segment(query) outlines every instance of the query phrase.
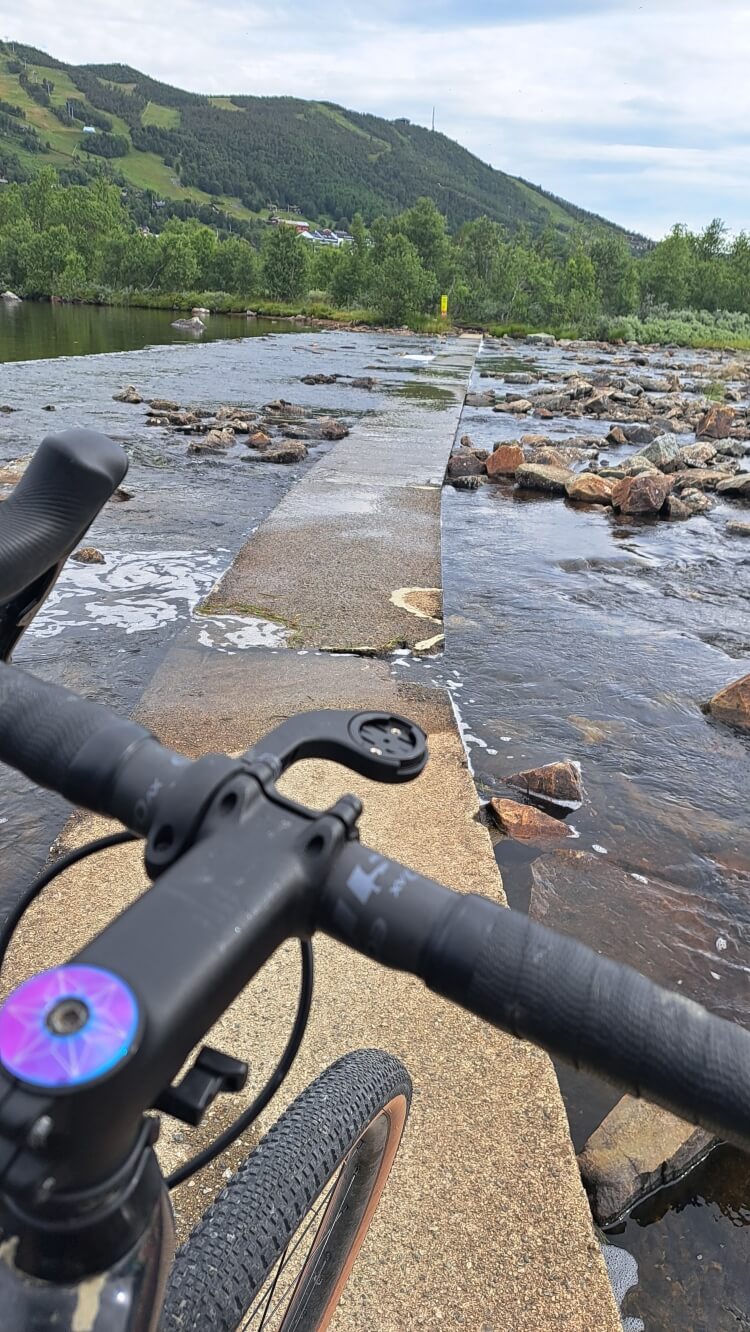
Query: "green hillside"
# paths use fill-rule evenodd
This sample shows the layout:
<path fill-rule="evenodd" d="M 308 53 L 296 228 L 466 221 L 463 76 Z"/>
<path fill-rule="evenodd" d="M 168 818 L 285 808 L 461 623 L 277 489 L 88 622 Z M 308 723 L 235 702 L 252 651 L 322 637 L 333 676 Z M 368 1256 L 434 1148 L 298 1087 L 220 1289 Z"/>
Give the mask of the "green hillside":
<path fill-rule="evenodd" d="M 215 205 L 231 216 L 247 219 L 267 215 L 270 210 L 298 212 L 311 219 L 345 223 L 358 211 L 369 221 L 380 214 L 393 215 L 425 195 L 434 199 L 452 227 L 485 214 L 512 231 L 523 225 L 535 233 L 550 225 L 563 232 L 583 223 L 613 226 L 525 182 L 489 167 L 449 138 L 403 120 L 389 121 L 322 102 L 305 101 L 289 97 L 202 96 L 163 84 L 126 65 L 69 66 L 34 48 L 15 43 L 0 43 L 0 173 L 12 178 L 48 163 L 62 169 L 107 159 L 125 181 L 167 199 Z M 96 133 L 84 135 L 83 124 L 94 126 Z M 637 249 L 642 238 L 628 237 Z"/>

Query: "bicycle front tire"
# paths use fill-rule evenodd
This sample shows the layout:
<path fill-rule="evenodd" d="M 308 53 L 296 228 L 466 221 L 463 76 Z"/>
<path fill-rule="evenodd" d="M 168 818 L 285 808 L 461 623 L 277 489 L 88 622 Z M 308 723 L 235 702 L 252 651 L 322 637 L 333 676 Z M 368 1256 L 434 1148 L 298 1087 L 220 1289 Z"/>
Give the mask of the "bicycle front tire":
<path fill-rule="evenodd" d="M 376 1049 L 349 1053 L 330 1066 L 295 1100 L 234 1175 L 179 1250 L 168 1283 L 161 1323 L 161 1332 L 237 1332 L 238 1328 L 279 1332 L 320 1332 L 328 1326 L 378 1203 L 399 1144 L 410 1105 L 411 1083 L 405 1068 L 393 1057 Z M 309 1234 L 309 1245 L 282 1281 L 281 1275 Z"/>

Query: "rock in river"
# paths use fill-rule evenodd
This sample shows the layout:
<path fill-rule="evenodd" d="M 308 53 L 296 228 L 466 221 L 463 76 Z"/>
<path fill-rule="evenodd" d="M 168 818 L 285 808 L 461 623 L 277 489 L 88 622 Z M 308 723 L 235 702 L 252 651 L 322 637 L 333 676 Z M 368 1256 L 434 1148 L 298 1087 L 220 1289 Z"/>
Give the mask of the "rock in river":
<path fill-rule="evenodd" d="M 494 820 L 502 832 L 513 840 L 536 843 L 562 840 L 571 836 L 570 829 L 562 822 L 530 806 L 508 799 L 494 798 L 489 802 Z"/>
<path fill-rule="evenodd" d="M 253 454 L 243 455 L 243 461 L 250 462 L 262 461 L 266 463 L 283 464 L 291 464 L 303 461 L 307 456 L 307 447 L 302 441 L 292 440 L 284 440 L 263 451 L 259 457 Z"/>
<path fill-rule="evenodd" d="M 615 484 L 612 493 L 612 503 L 615 508 L 628 515 L 657 514 L 662 507 L 671 489 L 671 479 L 658 473 L 625 478 Z"/>
<path fill-rule="evenodd" d="M 745 730 L 750 730 L 750 673 L 720 690 L 709 702 L 709 710 L 717 719 L 737 726 Z"/>
<path fill-rule="evenodd" d="M 673 434 L 662 434 L 641 450 L 639 456 L 651 463 L 661 470 L 676 470 L 682 449 L 679 439 Z"/>
<path fill-rule="evenodd" d="M 580 474 L 572 476 L 566 484 L 566 492 L 569 500 L 578 503 L 611 505 L 614 481 L 590 472 L 585 472 Z"/>
<path fill-rule="evenodd" d="M 452 482 L 454 489 L 468 491 L 475 491 L 479 489 L 480 483 L 480 477 L 476 475 L 470 475 L 468 476 L 459 476 L 454 478 Z"/>
<path fill-rule="evenodd" d="M 580 765 L 572 761 L 559 761 L 537 768 L 521 772 L 504 779 L 508 784 L 523 791 L 532 798 L 539 797 L 546 803 L 552 803 L 568 808 L 577 808 L 581 803 L 583 792 Z"/>
<path fill-rule="evenodd" d="M 82 547 L 71 555 L 71 559 L 79 563 L 88 564 L 105 564 L 105 558 L 101 551 L 93 547 Z"/>
<path fill-rule="evenodd" d="M 156 398 L 149 401 L 150 408 L 155 412 L 180 412 L 179 404 L 170 400 Z"/>
<path fill-rule="evenodd" d="M 699 421 L 696 428 L 696 439 L 722 440 L 728 438 L 731 432 L 735 417 L 734 408 L 713 404 L 704 414 Z"/>
<path fill-rule="evenodd" d="M 120 393 L 113 395 L 113 400 L 120 402 L 136 405 L 140 404 L 143 400 L 136 389 L 133 385 L 127 385 Z"/>
<path fill-rule="evenodd" d="M 202 320 L 196 316 L 189 318 L 182 318 L 172 322 L 171 327 L 181 330 L 195 332 L 202 332 L 206 327 Z"/>
<path fill-rule="evenodd" d="M 2 300 L 10 304 L 21 302 L 21 298 L 10 290 L 4 290 L 1 295 Z"/>
<path fill-rule="evenodd" d="M 514 475 L 518 467 L 524 463 L 524 455 L 523 450 L 519 444 L 509 443 L 511 444 L 498 444 L 492 453 L 487 457 L 486 468 L 487 473 L 490 477 Z"/>
<path fill-rule="evenodd" d="M 679 1178 L 706 1156 L 716 1141 L 710 1134 L 645 1101 L 625 1095 L 588 1140 L 578 1159 L 582 1177 L 590 1202 L 595 1222 L 603 1228 L 612 1225 L 643 1198 Z"/>
<path fill-rule="evenodd" d="M 726 529 L 727 534 L 745 538 L 750 538 L 750 523 L 735 521 L 727 522 Z"/>
<path fill-rule="evenodd" d="M 715 446 L 708 442 L 684 446 L 679 452 L 679 464 L 681 468 L 691 467 L 704 468 L 713 463 L 717 456 L 717 450 Z"/>
<path fill-rule="evenodd" d="M 719 481 L 716 487 L 717 493 L 731 496 L 750 501 L 750 472 L 743 472 Z"/>
<path fill-rule="evenodd" d="M 474 452 L 469 450 L 462 450 L 450 457 L 447 468 L 446 477 L 447 481 L 453 481 L 457 478 L 469 476 L 480 476 L 486 473 L 486 463 L 478 458 Z"/>
<path fill-rule="evenodd" d="M 516 470 L 516 482 L 522 488 L 540 490 L 558 494 L 566 494 L 566 484 L 570 479 L 572 474 L 569 468 L 531 463 L 525 463 Z"/>

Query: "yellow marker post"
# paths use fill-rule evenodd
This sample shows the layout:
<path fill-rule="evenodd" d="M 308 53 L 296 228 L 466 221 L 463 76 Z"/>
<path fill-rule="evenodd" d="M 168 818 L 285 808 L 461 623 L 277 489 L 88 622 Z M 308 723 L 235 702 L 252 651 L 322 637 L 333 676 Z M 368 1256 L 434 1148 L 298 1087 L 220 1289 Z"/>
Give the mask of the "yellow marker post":
<path fill-rule="evenodd" d="M 448 309 L 448 295 L 444 293 L 441 297 L 441 316 L 443 319 L 447 319 Z"/>

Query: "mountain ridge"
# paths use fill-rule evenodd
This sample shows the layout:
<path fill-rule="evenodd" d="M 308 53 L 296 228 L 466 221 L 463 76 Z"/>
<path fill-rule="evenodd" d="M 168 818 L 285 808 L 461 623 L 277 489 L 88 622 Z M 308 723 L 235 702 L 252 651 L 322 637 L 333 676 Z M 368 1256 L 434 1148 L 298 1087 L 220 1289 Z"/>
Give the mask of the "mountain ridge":
<path fill-rule="evenodd" d="M 169 199 L 212 205 L 229 216 L 247 220 L 296 209 L 309 218 L 345 224 L 358 211 L 368 220 L 409 208 L 423 194 L 433 198 L 453 229 L 484 214 L 513 232 L 524 226 L 533 234 L 550 227 L 564 233 L 582 225 L 602 227 L 625 236 L 635 251 L 648 245 L 644 238 L 485 163 L 454 140 L 402 118 L 390 120 L 345 108 L 334 102 L 240 94 L 215 95 L 196 93 L 168 85 L 124 63 L 72 65 L 29 45 L 0 42 L 0 174 L 14 173 L 13 158 L 26 173 L 45 163 L 64 171 L 86 168 L 105 157 L 126 183 Z M 83 136 L 83 117 L 94 132 Z M 7 113 L 14 105 L 20 116 Z"/>

